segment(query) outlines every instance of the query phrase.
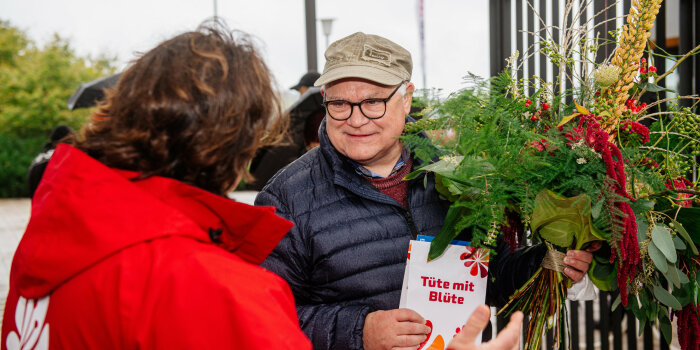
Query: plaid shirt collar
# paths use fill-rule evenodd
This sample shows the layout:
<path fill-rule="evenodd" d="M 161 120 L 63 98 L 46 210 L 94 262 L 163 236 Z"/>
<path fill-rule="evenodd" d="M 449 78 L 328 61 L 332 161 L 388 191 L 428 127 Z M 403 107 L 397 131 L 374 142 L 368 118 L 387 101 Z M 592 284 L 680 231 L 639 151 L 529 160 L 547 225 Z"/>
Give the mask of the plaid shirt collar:
<path fill-rule="evenodd" d="M 401 154 L 391 173 L 387 177 L 395 174 L 405 165 L 408 160 L 410 156 L 410 152 L 407 147 L 403 147 Z M 379 175 L 364 167 L 358 163 L 350 159 L 351 164 L 353 165 L 355 170 L 357 174 L 368 177 L 373 178 L 384 178 L 384 176 Z"/>

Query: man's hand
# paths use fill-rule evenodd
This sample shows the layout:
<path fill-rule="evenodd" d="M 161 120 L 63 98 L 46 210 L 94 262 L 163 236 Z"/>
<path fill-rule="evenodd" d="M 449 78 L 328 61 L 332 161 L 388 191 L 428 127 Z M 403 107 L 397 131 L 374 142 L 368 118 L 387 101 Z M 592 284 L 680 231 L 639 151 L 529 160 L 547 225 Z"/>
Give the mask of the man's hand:
<path fill-rule="evenodd" d="M 518 350 L 523 317 L 522 312 L 518 311 L 512 315 L 508 324 L 495 338 L 488 342 L 477 345 L 474 344 L 476 338 L 489 322 L 490 310 L 486 305 L 480 305 L 471 315 L 462 329 L 453 339 L 448 345 L 447 350 Z"/>
<path fill-rule="evenodd" d="M 396 309 L 385 311 L 378 311 L 370 313 L 366 316 L 363 332 L 363 345 L 365 350 L 378 350 L 391 349 L 400 350 L 417 349 L 420 344 L 426 340 L 427 336 L 431 331 L 430 327 L 425 325 L 425 320 L 415 311 L 408 309 Z"/>
<path fill-rule="evenodd" d="M 565 275 L 572 279 L 573 282 L 578 282 L 582 280 L 589 268 L 593 258 L 592 252 L 596 251 L 601 248 L 602 244 L 599 242 L 594 242 L 585 250 L 568 250 L 566 256 L 564 259 L 564 263 L 568 266 L 564 270 Z"/>

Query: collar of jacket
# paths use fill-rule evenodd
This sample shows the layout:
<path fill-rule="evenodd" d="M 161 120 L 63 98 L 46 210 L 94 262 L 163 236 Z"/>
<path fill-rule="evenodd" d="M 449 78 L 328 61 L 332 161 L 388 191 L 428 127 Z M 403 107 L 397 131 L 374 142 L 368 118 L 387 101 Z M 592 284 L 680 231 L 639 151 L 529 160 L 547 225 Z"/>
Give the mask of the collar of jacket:
<path fill-rule="evenodd" d="M 364 198 L 379 202 L 400 206 L 396 201 L 376 190 L 367 179 L 357 173 L 350 159 L 338 152 L 331 143 L 326 130 L 326 118 L 324 118 L 319 129 L 319 149 L 324 159 L 329 163 L 329 167 L 333 177 L 334 184 L 341 186 Z M 409 185 L 412 183 L 422 182 L 424 174 L 422 174 L 410 181 Z M 416 121 L 409 116 L 406 116 L 405 119 L 407 123 Z M 414 158 L 413 164 L 414 168 L 422 163 Z M 421 132 L 421 137 L 428 137 L 425 133 Z M 413 157 L 412 151 L 410 156 Z"/>
<path fill-rule="evenodd" d="M 169 178 L 153 177 L 134 181 L 138 173 L 109 168 L 76 148 L 62 143 L 57 149 L 49 163 L 33 199 L 30 221 L 14 258 L 11 275 L 22 295 L 30 298 L 43 296 L 68 279 L 110 255 L 135 244 L 171 236 L 182 236 L 206 243 L 211 243 L 209 229 L 218 230 L 220 245 L 244 260 L 254 264 L 260 264 L 294 224 L 275 215 L 273 207 L 252 207 Z"/>

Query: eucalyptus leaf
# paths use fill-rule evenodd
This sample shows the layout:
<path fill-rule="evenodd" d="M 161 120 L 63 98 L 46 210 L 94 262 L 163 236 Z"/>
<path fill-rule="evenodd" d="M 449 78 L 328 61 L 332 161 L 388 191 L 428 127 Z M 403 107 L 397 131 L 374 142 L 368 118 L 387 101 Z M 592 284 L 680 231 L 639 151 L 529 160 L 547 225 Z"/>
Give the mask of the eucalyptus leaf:
<path fill-rule="evenodd" d="M 687 247 L 683 240 L 677 236 L 674 236 L 673 239 L 674 245 L 677 251 L 678 250 L 685 250 Z"/>
<path fill-rule="evenodd" d="M 668 266 L 668 271 L 669 272 L 664 275 L 669 282 L 673 284 L 676 288 L 680 288 L 681 282 L 679 272 L 675 265 L 669 263 Z"/>
<path fill-rule="evenodd" d="M 617 296 L 613 302 L 611 306 L 611 311 L 615 311 L 617 308 L 621 303 L 621 298 L 620 294 L 617 294 Z M 635 301 L 634 301 L 635 303 L 637 302 Z"/>
<path fill-rule="evenodd" d="M 639 324 L 638 337 L 640 337 L 643 335 L 644 329 L 646 325 L 646 318 L 641 318 L 643 319 L 636 318 L 638 319 L 640 323 Z"/>
<path fill-rule="evenodd" d="M 653 289 L 654 296 L 662 303 L 676 310 L 681 310 L 682 307 L 678 300 L 665 289 L 657 285 L 655 285 Z"/>
<path fill-rule="evenodd" d="M 672 340 L 672 329 L 671 322 L 668 320 L 660 320 L 659 323 L 659 327 L 662 334 L 667 344 L 670 344 Z"/>
<path fill-rule="evenodd" d="M 684 225 L 676 221 L 671 222 L 675 225 L 673 226 L 676 231 L 689 245 L 694 256 L 699 254 L 697 247 L 696 247 L 694 242 L 689 234 L 685 228 Z"/>
<path fill-rule="evenodd" d="M 648 211 L 654 207 L 655 202 L 650 200 L 639 199 L 635 201 L 630 203 L 631 208 L 635 214 L 635 216 L 639 217 L 641 213 Z"/>
<path fill-rule="evenodd" d="M 688 277 L 682 270 L 678 269 L 675 269 L 678 271 L 680 282 L 682 285 L 689 283 L 690 281 Z"/>
<path fill-rule="evenodd" d="M 664 225 L 657 225 L 652 229 L 651 236 L 652 240 L 656 246 L 663 253 L 667 260 L 672 263 L 676 263 L 677 259 L 676 251 L 674 246 L 669 228 Z"/>
<path fill-rule="evenodd" d="M 640 243 L 648 239 L 647 235 L 646 234 L 648 229 L 648 225 L 646 221 L 645 221 L 643 217 L 637 217 L 636 224 L 637 222 L 637 228 L 638 242 Z"/>
<path fill-rule="evenodd" d="M 667 274 L 668 270 L 668 264 L 666 259 L 662 252 L 658 249 L 652 241 L 650 241 L 648 247 L 648 253 L 651 259 L 658 270 L 663 274 Z"/>

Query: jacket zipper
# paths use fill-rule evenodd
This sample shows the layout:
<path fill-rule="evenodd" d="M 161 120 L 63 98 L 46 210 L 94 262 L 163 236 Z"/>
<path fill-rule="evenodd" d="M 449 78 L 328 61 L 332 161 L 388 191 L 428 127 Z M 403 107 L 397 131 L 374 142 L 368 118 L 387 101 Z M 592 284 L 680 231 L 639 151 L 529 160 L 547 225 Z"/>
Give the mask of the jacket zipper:
<path fill-rule="evenodd" d="M 413 241 L 417 239 L 418 231 L 410 213 L 408 210 L 401 208 L 401 212 L 408 225 L 411 232 L 412 237 Z"/>

